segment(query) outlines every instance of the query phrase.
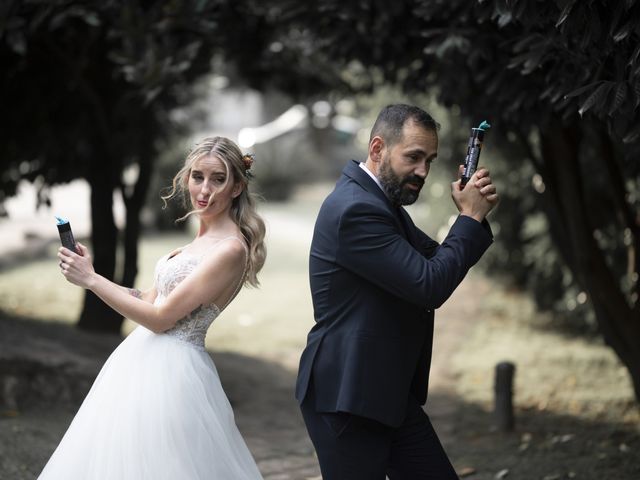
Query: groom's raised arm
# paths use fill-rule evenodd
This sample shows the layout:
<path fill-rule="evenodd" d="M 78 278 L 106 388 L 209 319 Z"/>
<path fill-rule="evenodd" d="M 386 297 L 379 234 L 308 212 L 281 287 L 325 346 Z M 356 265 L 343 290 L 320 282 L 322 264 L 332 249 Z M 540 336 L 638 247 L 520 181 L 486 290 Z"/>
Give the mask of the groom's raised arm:
<path fill-rule="evenodd" d="M 336 260 L 342 266 L 395 295 L 424 308 L 433 309 L 440 307 L 453 292 L 469 270 L 479 259 L 492 242 L 492 238 L 482 224 L 467 216 L 459 216 L 443 242 L 433 252 L 431 257 L 427 258 L 410 244 L 398 231 L 395 220 L 390 212 L 370 203 L 362 202 L 350 205 L 343 213 L 339 220 L 338 231 L 338 246 Z"/>

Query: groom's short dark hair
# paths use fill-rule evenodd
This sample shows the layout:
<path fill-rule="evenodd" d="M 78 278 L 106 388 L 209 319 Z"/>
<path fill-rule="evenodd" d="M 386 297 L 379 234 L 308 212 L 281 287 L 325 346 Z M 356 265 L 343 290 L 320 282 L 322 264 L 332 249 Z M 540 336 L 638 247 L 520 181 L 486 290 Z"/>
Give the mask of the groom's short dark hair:
<path fill-rule="evenodd" d="M 393 145 L 399 141 L 402 137 L 403 127 L 408 120 L 412 120 L 416 124 L 428 130 L 436 131 L 441 127 L 430 114 L 419 107 L 405 104 L 393 104 L 385 106 L 378 116 L 372 128 L 369 141 L 375 136 L 379 136 L 389 145 Z"/>

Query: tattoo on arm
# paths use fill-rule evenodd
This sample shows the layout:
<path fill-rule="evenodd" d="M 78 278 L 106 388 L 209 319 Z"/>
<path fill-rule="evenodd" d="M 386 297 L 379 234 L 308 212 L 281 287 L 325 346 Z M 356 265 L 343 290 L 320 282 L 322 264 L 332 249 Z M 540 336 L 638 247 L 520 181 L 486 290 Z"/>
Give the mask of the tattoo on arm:
<path fill-rule="evenodd" d="M 141 299 L 142 297 L 142 293 L 139 289 L 129 288 L 128 287 L 129 294 L 136 298 Z"/>

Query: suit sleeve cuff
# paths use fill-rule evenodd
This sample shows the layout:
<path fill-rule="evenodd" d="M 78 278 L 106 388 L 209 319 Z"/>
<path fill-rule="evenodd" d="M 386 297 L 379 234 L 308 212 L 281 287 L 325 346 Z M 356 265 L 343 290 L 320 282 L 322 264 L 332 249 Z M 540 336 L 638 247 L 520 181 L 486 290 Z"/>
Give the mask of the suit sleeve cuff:
<path fill-rule="evenodd" d="M 481 222 L 479 222 L 471 217 L 464 215 L 459 215 L 455 223 L 462 229 L 477 239 L 486 242 L 487 246 L 493 242 L 493 235 L 492 230 L 486 218 Z"/>

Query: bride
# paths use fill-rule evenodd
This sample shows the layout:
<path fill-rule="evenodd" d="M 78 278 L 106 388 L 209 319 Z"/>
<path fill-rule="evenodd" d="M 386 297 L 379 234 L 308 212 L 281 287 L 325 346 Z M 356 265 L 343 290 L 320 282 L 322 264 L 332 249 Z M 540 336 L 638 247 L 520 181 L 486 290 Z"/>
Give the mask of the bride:
<path fill-rule="evenodd" d="M 87 247 L 78 243 L 79 254 L 64 248 L 59 249 L 60 269 L 69 282 L 92 291 L 116 311 L 140 325 L 116 349 L 106 362 L 62 440 L 40 475 L 40 479 L 116 480 L 171 479 L 259 479 L 261 475 L 235 424 L 232 409 L 222 387 L 214 364 L 204 347 L 205 335 L 210 324 L 233 299 L 244 284 L 258 285 L 257 274 L 265 262 L 264 223 L 257 213 L 247 186 L 252 157 L 242 153 L 235 143 L 223 137 L 210 137 L 196 146 L 174 178 L 171 192 L 164 199 L 180 196 L 193 208 L 184 218 L 196 214 L 201 225 L 193 242 L 160 258 L 156 265 L 154 287 L 144 292 L 119 286 L 94 272 Z"/>

